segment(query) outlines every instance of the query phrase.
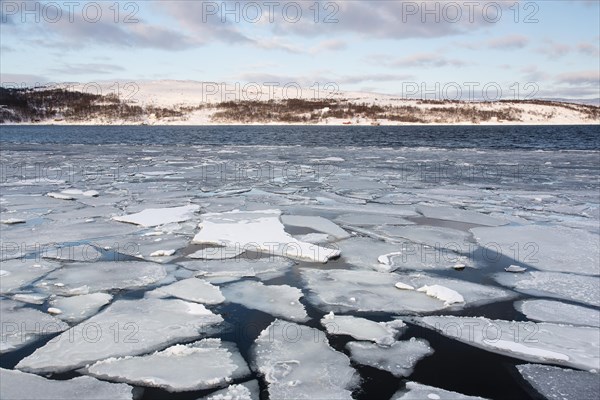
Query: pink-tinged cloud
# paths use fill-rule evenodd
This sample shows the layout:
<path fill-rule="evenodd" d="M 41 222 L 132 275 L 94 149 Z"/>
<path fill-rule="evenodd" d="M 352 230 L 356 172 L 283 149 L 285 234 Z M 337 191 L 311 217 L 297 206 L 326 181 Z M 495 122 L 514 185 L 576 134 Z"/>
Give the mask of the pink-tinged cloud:
<path fill-rule="evenodd" d="M 586 71 L 578 71 L 559 74 L 556 78 L 557 81 L 564 84 L 575 85 L 595 85 L 597 89 L 600 85 L 600 70 L 588 70 Z"/>
<path fill-rule="evenodd" d="M 523 48 L 529 43 L 529 39 L 527 37 L 520 35 L 512 35 L 503 37 L 493 39 L 487 42 L 487 45 L 492 48 L 499 49 L 512 49 Z"/>

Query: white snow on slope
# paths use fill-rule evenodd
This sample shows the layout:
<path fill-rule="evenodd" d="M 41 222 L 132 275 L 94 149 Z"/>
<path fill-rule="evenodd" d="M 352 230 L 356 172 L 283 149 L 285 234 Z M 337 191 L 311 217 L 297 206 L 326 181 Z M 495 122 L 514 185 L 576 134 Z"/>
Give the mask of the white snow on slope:
<path fill-rule="evenodd" d="M 17 369 L 33 372 L 60 372 L 75 369 L 96 361 L 108 358 L 142 354 L 159 349 L 179 341 L 194 339 L 202 336 L 202 330 L 224 321 L 221 317 L 206 309 L 203 305 L 176 300 L 143 299 L 127 301 L 123 300 L 115 302 L 102 312 L 63 333 L 18 363 Z"/>
<path fill-rule="evenodd" d="M 268 384 L 269 396 L 274 399 L 303 399 L 308 400 L 319 399 L 339 399 L 352 400 L 352 390 L 358 382 L 358 377 L 354 369 L 350 367 L 350 361 L 348 357 L 330 347 L 321 331 L 306 326 L 275 320 L 270 326 L 263 330 L 255 342 L 253 349 L 254 366 L 257 372 L 263 375 Z"/>
<path fill-rule="evenodd" d="M 105 382 L 86 376 L 82 376 L 67 380 L 52 380 L 36 375 L 14 370 L 0 369 L 0 398 L 7 400 L 30 400 L 34 399 L 55 400 L 129 400 L 133 399 L 132 387 L 125 384 L 116 384 Z"/>
<path fill-rule="evenodd" d="M 235 379 L 243 378 L 251 373 L 234 343 L 223 342 L 219 339 L 204 339 L 197 342 L 185 345 L 175 345 L 164 350 L 147 355 L 141 356 L 105 359 L 85 368 L 86 373 L 101 379 L 128 383 L 140 386 L 158 387 L 173 392 L 202 390 L 221 386 Z"/>
<path fill-rule="evenodd" d="M 290 258 L 303 261 L 318 262 L 324 263 L 329 259 L 339 255 L 339 251 L 300 241 L 285 232 L 284 227 L 280 220 L 281 210 L 263 210 L 262 211 L 246 212 L 232 211 L 234 212 L 204 214 L 200 225 L 201 231 L 193 238 L 193 243 L 200 244 L 209 244 L 230 247 L 240 247 L 246 249 Z"/>
<path fill-rule="evenodd" d="M 188 205 L 186 206 L 168 208 L 146 209 L 138 213 L 123 216 L 113 217 L 112 219 L 116 221 L 140 225 L 144 227 L 153 227 L 170 223 L 186 221 L 193 218 L 195 213 L 201 208 L 197 205 Z"/>

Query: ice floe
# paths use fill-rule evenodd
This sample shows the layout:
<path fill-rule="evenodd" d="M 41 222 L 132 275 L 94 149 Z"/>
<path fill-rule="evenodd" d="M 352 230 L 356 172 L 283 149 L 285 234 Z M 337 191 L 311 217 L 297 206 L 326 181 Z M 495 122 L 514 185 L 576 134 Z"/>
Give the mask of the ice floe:
<path fill-rule="evenodd" d="M 304 321 L 309 318 L 304 307 L 299 300 L 303 295 L 300 289 L 286 285 L 265 285 L 261 282 L 251 281 L 243 281 L 229 284 L 223 287 L 222 291 L 227 301 L 241 304 L 248 308 L 262 311 L 281 318 L 297 321 Z"/>
<path fill-rule="evenodd" d="M 502 320 L 492 320 L 481 317 L 427 316 L 425 317 L 410 317 L 409 320 L 417 324 L 437 331 L 444 335 L 467 344 L 500 354 L 533 362 L 556 364 L 587 370 L 593 369 L 600 370 L 600 355 L 598 351 L 600 344 L 600 339 L 597 328 L 544 323 L 506 321 Z"/>
<path fill-rule="evenodd" d="M 145 287 L 159 281 L 167 276 L 165 267 L 157 263 L 130 261 L 126 262 L 106 261 L 107 262 L 84 263 L 72 263 L 47 275 L 44 279 L 35 285 L 42 290 L 59 295 L 78 295 L 115 289 L 128 289 Z"/>
<path fill-rule="evenodd" d="M 226 300 L 219 288 L 204 280 L 196 278 L 190 278 L 181 280 L 169 285 L 160 287 L 146 294 L 148 295 L 171 296 L 185 300 L 200 303 L 213 305 L 221 303 Z"/>
<path fill-rule="evenodd" d="M 30 284 L 49 273 L 60 267 L 60 264 L 46 261 L 40 261 L 33 259 L 13 259 L 11 260 L 2 260 L 0 267 L 0 293 L 5 294 L 26 286 Z"/>
<path fill-rule="evenodd" d="M 389 372 L 396 377 L 406 377 L 410 375 L 418 361 L 434 352 L 427 341 L 423 339 L 412 338 L 406 341 L 397 341 L 388 346 L 381 346 L 377 344 L 365 342 L 349 342 L 346 346 L 351 354 L 351 359 L 355 362 Z"/>
<path fill-rule="evenodd" d="M 489 226 L 499 226 L 507 224 L 508 222 L 478 212 L 448 207 L 440 206 L 435 207 L 422 205 L 417 207 L 417 211 L 426 217 L 436 219 L 455 221 L 478 225 Z"/>
<path fill-rule="evenodd" d="M 173 392 L 203 390 L 222 386 L 236 379 L 242 378 L 250 374 L 247 364 L 233 343 L 223 342 L 219 339 L 204 339 L 197 342 L 185 345 L 175 345 L 163 350 L 147 355 L 105 359 L 85 368 L 86 373 L 101 379 L 126 383 L 142 386 L 158 387 Z"/>
<path fill-rule="evenodd" d="M 260 400 L 260 388 L 257 380 L 253 380 L 240 384 L 235 384 L 211 394 L 198 400 Z"/>
<path fill-rule="evenodd" d="M 283 215 L 282 214 L 281 220 L 284 225 L 289 226 L 309 228 L 319 232 L 325 233 L 332 236 L 337 239 L 343 239 L 349 237 L 350 234 L 329 220 L 322 217 L 316 216 Z"/>
<path fill-rule="evenodd" d="M 84 295 L 69 297 L 58 297 L 51 300 L 49 305 L 61 311 L 58 316 L 61 320 L 73 323 L 77 323 L 97 313 L 99 309 L 109 303 L 112 299 L 111 295 L 104 293 L 94 293 Z M 47 312 L 51 312 L 49 308 Z"/>
<path fill-rule="evenodd" d="M 596 400 L 600 391 L 600 381 L 598 373 L 593 373 L 585 371 L 578 371 L 551 366 L 532 364 L 523 364 L 516 367 L 519 372 L 526 381 L 538 392 L 548 400 Z"/>
<path fill-rule="evenodd" d="M 125 384 L 117 384 L 101 381 L 91 377 L 83 376 L 67 380 L 51 380 L 34 374 L 26 373 L 16 370 L 0 369 L 0 398 L 8 400 L 30 400 L 34 399 L 55 400 L 129 400 L 133 399 L 133 388 Z"/>
<path fill-rule="evenodd" d="M 285 258 L 268 256 L 263 258 L 242 258 L 215 260 L 206 260 L 183 261 L 178 263 L 185 268 L 197 272 L 196 276 L 201 277 L 212 282 L 216 279 L 229 278 L 255 277 L 264 280 L 284 275 L 292 266 L 293 262 Z"/>
<path fill-rule="evenodd" d="M 194 214 L 201 208 L 197 205 L 187 205 L 179 207 L 147 209 L 137 213 L 123 216 L 112 217 L 112 219 L 116 221 L 129 223 L 143 226 L 144 227 L 153 227 L 170 223 L 186 221 L 194 217 Z"/>
<path fill-rule="evenodd" d="M 408 381 L 405 385 L 405 389 L 401 389 L 392 396 L 391 400 L 484 400 L 486 399 L 476 396 L 470 396 L 455 392 L 421 384 L 416 382 Z"/>
<path fill-rule="evenodd" d="M 471 236 L 469 233 L 454 229 L 442 227 L 430 226 L 389 226 L 385 225 L 377 229 L 378 232 L 393 241 L 401 243 L 408 241 L 417 243 L 438 249 L 461 250 L 468 249 Z"/>
<path fill-rule="evenodd" d="M 457 303 L 464 303 L 465 301 L 462 295 L 455 291 L 444 286 L 438 285 L 432 285 L 428 286 L 426 285 L 416 290 L 427 294 L 427 295 L 438 299 L 444 302 L 445 305 L 448 306 Z"/>
<path fill-rule="evenodd" d="M 242 212 L 237 211 L 222 213 L 203 214 L 200 229 L 192 241 L 197 244 L 208 244 L 229 247 L 240 247 L 244 249 L 305 261 L 316 262 L 324 262 L 340 254 L 339 250 L 327 248 L 309 243 L 301 242 L 285 232 L 284 227 L 280 220 L 281 211 L 277 210 L 264 210 L 260 211 Z"/>
<path fill-rule="evenodd" d="M 62 372 L 82 367 L 93 362 L 112 357 L 120 357 L 147 353 L 180 341 L 195 339 L 202 337 L 202 330 L 223 322 L 222 318 L 208 310 L 201 304 L 187 302 L 180 300 L 144 299 L 140 300 L 124 300 L 116 301 L 100 313 L 66 331 L 18 363 L 17 368 L 29 372 Z"/>
<path fill-rule="evenodd" d="M 537 296 L 543 296 L 574 301 L 593 306 L 600 306 L 600 277 L 597 277 L 565 273 L 545 272 L 534 271 L 529 273 L 515 274 L 498 273 L 494 275 L 494 279 L 503 285 L 512 287 L 517 291 Z"/>
<path fill-rule="evenodd" d="M 0 325 L 1 331 L 0 350 L 0 354 L 20 349 L 37 340 L 43 337 L 61 332 L 68 329 L 68 325 L 59 319 L 46 313 L 27 307 L 23 307 L 23 304 L 7 299 L 2 298 L 0 301 Z"/>
<path fill-rule="evenodd" d="M 191 254 L 187 255 L 188 258 L 194 259 L 217 260 L 221 260 L 230 259 L 238 257 L 246 251 L 240 247 L 209 247 L 197 251 Z"/>
<path fill-rule="evenodd" d="M 328 334 L 335 335 L 348 335 L 358 340 L 369 341 L 384 345 L 389 345 L 393 343 L 397 334 L 405 325 L 402 321 L 398 320 L 386 323 L 382 322 L 378 323 L 367 319 L 351 316 L 346 316 L 336 315 L 332 312 L 321 318 L 321 323 L 326 329 Z"/>
<path fill-rule="evenodd" d="M 331 348 L 324 337 L 324 333 L 316 329 L 305 326 L 279 320 L 275 320 L 270 326 L 263 330 L 256 340 L 252 350 L 254 359 L 253 366 L 264 378 L 268 385 L 269 397 L 275 399 L 303 399 L 310 400 L 319 398 L 326 399 L 352 399 L 352 390 L 358 382 L 358 376 L 355 371 L 350 365 L 350 360 L 345 354 L 338 352 Z"/>
<path fill-rule="evenodd" d="M 552 272 L 569 272 L 588 275 L 600 275 L 600 247 L 598 235 L 585 230 L 555 226 L 528 225 L 524 226 L 509 226 L 490 228 L 475 228 L 471 229 L 479 245 L 512 258 L 541 270 Z"/>
<path fill-rule="evenodd" d="M 600 328 L 600 310 L 549 300 L 537 299 L 535 300 L 528 300 L 520 301 L 515 303 L 515 308 L 522 313 L 529 319 L 537 321 L 569 324 L 591 326 Z"/>

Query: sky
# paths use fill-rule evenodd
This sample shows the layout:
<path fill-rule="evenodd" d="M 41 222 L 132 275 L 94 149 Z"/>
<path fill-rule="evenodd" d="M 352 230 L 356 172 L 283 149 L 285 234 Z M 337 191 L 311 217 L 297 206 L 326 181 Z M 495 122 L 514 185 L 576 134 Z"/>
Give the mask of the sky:
<path fill-rule="evenodd" d="M 600 1 L 396 1 L 392 0 L 290 1 L 18 1 L 0 0 L 0 80 L 4 86 L 20 86 L 59 82 L 190 80 L 209 82 L 276 84 L 318 88 L 333 87 L 348 91 L 367 91 L 413 98 L 499 99 L 556 97 L 567 98 L 600 98 Z"/>

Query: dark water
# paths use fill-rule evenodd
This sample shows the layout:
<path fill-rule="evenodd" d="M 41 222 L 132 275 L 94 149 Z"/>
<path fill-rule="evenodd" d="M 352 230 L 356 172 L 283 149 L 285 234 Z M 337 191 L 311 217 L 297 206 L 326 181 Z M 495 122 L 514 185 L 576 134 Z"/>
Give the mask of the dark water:
<path fill-rule="evenodd" d="M 348 146 L 467 148 L 492 149 L 585 150 L 600 150 L 600 129 L 596 126 L 393 126 L 249 126 L 59 126 L 0 126 L 0 143 L 81 144 L 173 145 L 224 145 L 315 146 L 337 147 Z"/>

